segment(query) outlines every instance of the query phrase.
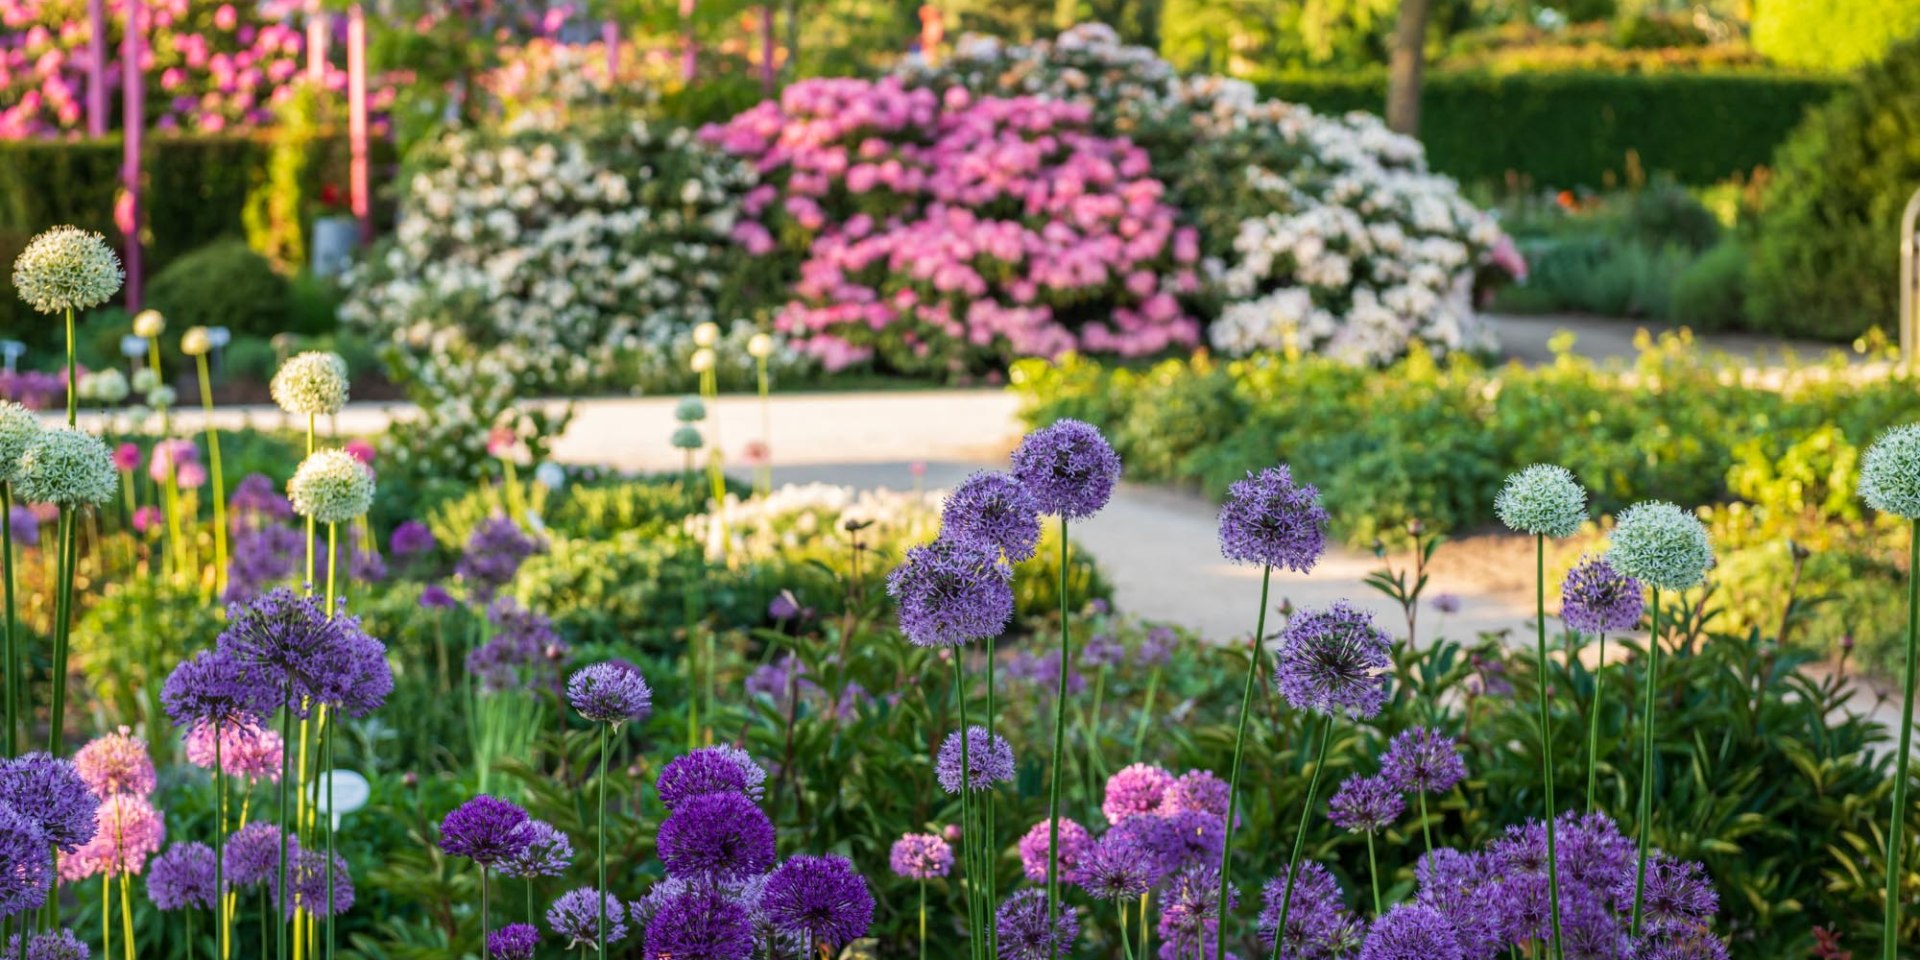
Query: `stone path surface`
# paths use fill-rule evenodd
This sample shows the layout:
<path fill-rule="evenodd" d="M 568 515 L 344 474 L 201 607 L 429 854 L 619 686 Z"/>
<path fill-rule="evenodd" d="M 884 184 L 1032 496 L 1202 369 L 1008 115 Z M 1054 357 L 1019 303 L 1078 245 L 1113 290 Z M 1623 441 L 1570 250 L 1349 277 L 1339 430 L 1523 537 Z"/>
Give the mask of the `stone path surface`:
<path fill-rule="evenodd" d="M 1675 329 L 1662 322 L 1576 315 L 1551 315 L 1529 316 L 1488 314 L 1483 316 L 1499 336 L 1503 356 L 1531 365 L 1552 362 L 1553 354 L 1548 343 L 1563 331 L 1575 335 L 1574 354 L 1596 360 L 1632 360 L 1638 353 L 1634 340 L 1642 329 L 1656 335 Z M 1748 360 L 1757 365 L 1776 365 L 1791 356 L 1804 363 L 1821 359 L 1846 345 L 1814 341 L 1792 340 L 1758 334 L 1733 332 L 1694 334 L 1695 342 L 1708 349 Z M 1846 350 L 1853 362 L 1863 362 L 1863 358 Z"/>

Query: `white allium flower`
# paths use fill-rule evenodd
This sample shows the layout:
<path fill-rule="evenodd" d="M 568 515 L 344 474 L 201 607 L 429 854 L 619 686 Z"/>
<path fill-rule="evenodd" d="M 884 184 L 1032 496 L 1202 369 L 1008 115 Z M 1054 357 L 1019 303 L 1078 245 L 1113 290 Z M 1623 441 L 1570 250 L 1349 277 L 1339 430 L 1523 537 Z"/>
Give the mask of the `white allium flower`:
<path fill-rule="evenodd" d="M 145 309 L 136 314 L 132 321 L 132 329 L 136 335 L 150 341 L 158 337 L 164 332 L 166 325 L 164 317 L 159 311 L 152 309 Z"/>
<path fill-rule="evenodd" d="M 0 399 L 0 483 L 11 483 L 17 479 L 21 458 L 33 441 L 42 431 L 41 422 L 35 414 L 20 404 Z"/>
<path fill-rule="evenodd" d="M 750 356 L 757 359 L 764 359 L 770 356 L 774 349 L 774 343 L 772 337 L 764 333 L 756 333 L 748 340 L 747 351 Z"/>
<path fill-rule="evenodd" d="M 704 420 L 707 414 L 705 405 L 701 398 L 697 396 L 689 395 L 682 398 L 675 407 L 675 418 L 682 423 L 692 423 Z"/>
<path fill-rule="evenodd" d="M 311 351 L 296 355 L 285 362 L 274 376 L 270 386 L 272 397 L 281 408 L 290 414 L 329 415 L 339 413 L 349 398 L 348 370 L 345 360 L 336 353 Z"/>
<path fill-rule="evenodd" d="M 204 355 L 210 352 L 212 345 L 208 329 L 202 325 L 189 328 L 182 336 L 180 346 L 182 353 L 191 357 L 196 357 Z"/>
<path fill-rule="evenodd" d="M 107 503 L 114 498 L 119 486 L 110 451 L 98 437 L 71 427 L 60 426 L 41 430 L 21 455 L 14 483 L 19 496 L 28 502 L 53 504 L 68 508 Z"/>
<path fill-rule="evenodd" d="M 126 399 L 130 391 L 127 376 L 117 368 L 110 367 L 105 369 L 93 371 L 83 374 L 78 381 L 76 392 L 81 399 L 106 404 L 116 404 Z"/>
<path fill-rule="evenodd" d="M 705 348 L 713 347 L 719 341 L 720 331 L 717 323 L 707 321 L 699 324 L 693 328 L 693 341 L 697 346 Z"/>
<path fill-rule="evenodd" d="M 693 353 L 690 363 L 691 370 L 695 373 L 704 373 L 713 369 L 716 362 L 716 356 L 712 350 L 704 347 Z"/>
<path fill-rule="evenodd" d="M 1587 519 L 1586 493 L 1570 471 L 1557 465 L 1537 464 L 1510 475 L 1495 501 L 1496 514 L 1505 525 L 1518 532 L 1561 538 L 1574 534 Z"/>
<path fill-rule="evenodd" d="M 704 447 L 704 440 L 698 429 L 689 424 L 683 424 L 671 435 L 671 445 L 677 449 L 692 451 Z"/>
<path fill-rule="evenodd" d="M 1876 510 L 1909 519 L 1920 518 L 1920 424 L 1909 424 L 1888 429 L 1870 446 L 1863 459 L 1858 487 L 1859 495 Z"/>
<path fill-rule="evenodd" d="M 1619 515 L 1606 560 L 1614 569 L 1658 589 L 1683 590 L 1700 583 L 1715 561 L 1708 532 L 1694 514 L 1666 501 L 1645 501 L 1630 506 Z"/>
<path fill-rule="evenodd" d="M 86 309 L 105 302 L 120 289 L 124 276 L 118 256 L 99 233 L 68 226 L 57 226 L 34 237 L 14 263 L 13 282 L 23 300 L 38 312 L 47 313 Z"/>
<path fill-rule="evenodd" d="M 288 484 L 288 495 L 295 512 L 326 524 L 347 522 L 365 514 L 371 505 L 375 490 L 375 478 L 368 466 L 347 452 L 340 450 L 323 450 L 312 454 L 303 461 Z"/>
<path fill-rule="evenodd" d="M 147 392 L 145 398 L 147 405 L 157 410 L 164 410 L 172 408 L 177 401 L 177 394 L 173 387 L 162 384 L 154 387 Z"/>
<path fill-rule="evenodd" d="M 133 391 L 145 394 L 160 386 L 160 380 L 158 374 L 151 367 L 142 367 L 134 372 L 131 382 L 131 387 Z"/>

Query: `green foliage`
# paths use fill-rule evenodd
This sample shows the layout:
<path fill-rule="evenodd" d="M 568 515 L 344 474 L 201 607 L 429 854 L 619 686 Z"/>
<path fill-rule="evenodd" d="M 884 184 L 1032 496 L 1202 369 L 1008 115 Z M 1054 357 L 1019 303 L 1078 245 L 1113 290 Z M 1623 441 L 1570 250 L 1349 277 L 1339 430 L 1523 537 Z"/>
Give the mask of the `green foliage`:
<path fill-rule="evenodd" d="M 1700 331 L 1716 331 L 1742 328 L 1746 323 L 1748 287 L 1751 282 L 1748 252 L 1738 239 L 1729 239 L 1714 246 L 1689 264 L 1674 278 L 1669 301 L 1669 316 L 1674 321 Z"/>
<path fill-rule="evenodd" d="M 1751 26 L 1753 45 L 1770 59 L 1785 65 L 1818 70 L 1846 71 L 1878 61 L 1896 44 L 1920 32 L 1920 6 L 1903 0 L 1760 0 L 1755 5 Z"/>
<path fill-rule="evenodd" d="M 1836 340 L 1852 338 L 1873 327 L 1893 328 L 1897 301 L 1896 235 L 1902 211 L 1920 180 L 1920 38 L 1892 49 L 1882 63 L 1865 69 L 1851 87 L 1806 119 L 1777 153 L 1774 178 L 1766 192 L 1753 248 L 1753 314 L 1759 329 Z"/>
<path fill-rule="evenodd" d="M 288 329 L 291 300 L 290 284 L 267 260 L 238 238 L 218 241 L 180 257 L 152 277 L 145 304 L 167 316 L 175 334 L 193 325 L 226 326 L 236 335 L 267 336 Z"/>
<path fill-rule="evenodd" d="M 1577 312 L 1671 320 L 1689 318 L 1673 309 L 1672 298 L 1679 280 L 1700 258 L 1700 252 L 1714 245 L 1723 230 L 1719 218 L 1691 191 L 1662 176 L 1649 183 L 1582 201 L 1569 192 L 1549 203 L 1526 198 L 1511 207 L 1505 223 L 1527 258 L 1529 272 L 1525 283 L 1500 289 L 1493 308 L 1517 312 Z M 1739 324 L 1737 312 L 1728 324 Z"/>

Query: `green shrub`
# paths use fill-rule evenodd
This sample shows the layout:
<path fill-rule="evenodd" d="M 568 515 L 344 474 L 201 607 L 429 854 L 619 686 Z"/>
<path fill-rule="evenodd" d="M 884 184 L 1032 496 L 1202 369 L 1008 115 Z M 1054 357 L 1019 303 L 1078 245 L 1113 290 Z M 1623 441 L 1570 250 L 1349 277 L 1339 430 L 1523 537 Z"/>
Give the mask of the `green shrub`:
<path fill-rule="evenodd" d="M 1845 71 L 1880 60 L 1894 44 L 1920 33 L 1920 5 L 1907 0 L 1759 0 L 1752 14 L 1751 31 L 1753 45 L 1770 59 L 1785 65 L 1821 70 Z"/>
<path fill-rule="evenodd" d="M 1716 245 L 1684 268 L 1674 280 L 1670 298 L 1670 317 L 1673 322 L 1700 331 L 1716 331 L 1743 328 L 1747 318 L 1748 252 L 1738 240 L 1730 239 Z"/>
<path fill-rule="evenodd" d="M 226 326 L 236 335 L 269 336 L 287 328 L 291 304 L 291 289 L 287 279 L 274 270 L 271 264 L 239 239 L 220 240 L 180 258 L 151 278 L 146 304 L 168 317 L 173 337 L 191 325 Z"/>
<path fill-rule="evenodd" d="M 1875 326 L 1892 327 L 1897 300 L 1896 233 L 1904 205 L 1920 182 L 1920 38 L 1897 46 L 1882 63 L 1866 69 L 1851 88 L 1811 115 L 1779 149 L 1773 179 L 1764 197 L 1753 254 L 1753 314 L 1757 327 L 1774 332 L 1831 339 L 1849 339 Z"/>

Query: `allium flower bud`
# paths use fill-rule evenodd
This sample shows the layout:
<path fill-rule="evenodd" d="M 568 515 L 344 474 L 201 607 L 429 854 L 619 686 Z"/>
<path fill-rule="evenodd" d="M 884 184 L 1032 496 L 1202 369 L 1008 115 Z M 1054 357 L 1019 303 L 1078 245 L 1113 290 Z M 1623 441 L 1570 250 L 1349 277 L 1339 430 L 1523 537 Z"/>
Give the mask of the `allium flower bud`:
<path fill-rule="evenodd" d="M 695 351 L 691 358 L 690 365 L 691 370 L 696 373 L 706 373 L 714 368 L 716 360 L 713 350 L 704 347 Z"/>
<path fill-rule="evenodd" d="M 161 335 L 164 331 L 166 326 L 164 317 L 158 310 L 147 309 L 139 312 L 133 317 L 132 326 L 134 333 L 138 336 L 150 341 Z"/>
<path fill-rule="evenodd" d="M 763 333 L 756 333 L 748 340 L 747 351 L 750 356 L 756 359 L 765 359 L 772 355 L 774 348 L 774 341 L 770 335 Z"/>
<path fill-rule="evenodd" d="M 196 326 L 188 329 L 182 336 L 180 346 L 182 353 L 188 356 L 194 357 L 203 356 L 211 351 L 211 342 L 207 329 L 203 326 Z"/>
<path fill-rule="evenodd" d="M 708 321 L 700 324 L 695 327 L 692 335 L 693 341 L 698 347 L 711 348 L 719 341 L 720 331 L 718 324 Z"/>

